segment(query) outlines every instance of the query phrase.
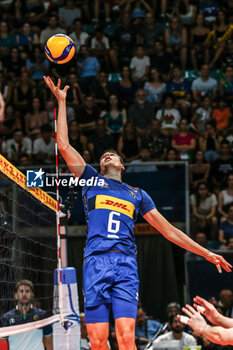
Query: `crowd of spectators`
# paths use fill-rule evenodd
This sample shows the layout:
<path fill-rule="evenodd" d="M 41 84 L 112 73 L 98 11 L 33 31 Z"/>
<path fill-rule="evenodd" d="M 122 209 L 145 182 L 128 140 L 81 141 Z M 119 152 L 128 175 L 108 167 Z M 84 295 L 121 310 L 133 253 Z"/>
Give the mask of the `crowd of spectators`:
<path fill-rule="evenodd" d="M 126 171 L 140 171 L 138 164 L 150 161 L 174 161 L 185 160 L 189 162 L 193 237 L 200 232 L 207 235 L 207 239 L 218 241 L 226 249 L 233 234 L 233 207 L 229 206 L 233 203 L 233 159 L 232 155 L 233 129 L 232 109 L 233 95 L 233 0 L 187 0 L 114 0 L 110 1 L 92 0 L 41 1 L 33 0 L 13 0 L 0 3 L 0 151 L 3 155 L 17 166 L 54 165 L 54 109 L 57 103 L 43 81 L 43 75 L 50 75 L 54 81 L 61 77 L 63 85 L 68 84 L 67 109 L 70 142 L 90 164 L 98 161 L 101 153 L 107 148 L 116 148 L 124 161 L 133 165 Z M 57 33 L 68 34 L 74 41 L 76 49 L 75 57 L 65 65 L 54 64 L 45 58 L 44 46 L 48 38 Z M 149 170 L 158 169 L 154 164 Z M 4 104 L 6 113 L 1 113 Z"/>

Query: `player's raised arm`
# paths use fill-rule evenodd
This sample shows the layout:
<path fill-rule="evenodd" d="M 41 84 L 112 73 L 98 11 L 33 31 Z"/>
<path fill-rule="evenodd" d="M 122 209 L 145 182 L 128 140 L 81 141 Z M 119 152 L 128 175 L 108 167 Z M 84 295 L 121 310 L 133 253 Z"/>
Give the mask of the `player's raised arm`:
<path fill-rule="evenodd" d="M 66 100 L 67 92 L 70 86 L 65 86 L 63 90 L 60 89 L 61 84 L 61 80 L 59 78 L 57 86 L 53 83 L 50 77 L 45 77 L 44 75 L 44 79 L 47 85 L 56 97 L 58 101 L 58 125 L 57 136 L 58 148 L 66 162 L 70 170 L 75 176 L 80 177 L 85 169 L 86 164 L 84 160 L 80 154 L 71 146 L 69 142 L 67 121 L 66 108 Z"/>
<path fill-rule="evenodd" d="M 230 264 L 220 255 L 215 254 L 206 249 L 195 242 L 184 233 L 180 230 L 176 228 L 167 221 L 156 209 L 153 209 L 144 215 L 145 220 L 146 220 L 153 226 L 165 237 L 172 242 L 185 249 L 202 256 L 207 260 L 216 265 L 217 268 L 220 273 L 222 272 L 221 267 L 227 272 L 231 272 L 232 265 Z"/>

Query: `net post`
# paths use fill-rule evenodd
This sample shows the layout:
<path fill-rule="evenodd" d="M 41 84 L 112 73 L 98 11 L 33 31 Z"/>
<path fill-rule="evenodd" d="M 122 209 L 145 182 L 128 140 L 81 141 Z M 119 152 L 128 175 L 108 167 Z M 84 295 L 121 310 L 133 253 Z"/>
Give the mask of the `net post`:
<path fill-rule="evenodd" d="M 61 262 L 62 268 L 64 268 L 68 266 L 68 262 L 67 245 L 67 228 L 65 224 L 63 226 L 61 223 L 60 227 L 61 237 Z"/>
<path fill-rule="evenodd" d="M 53 328 L 53 340 L 54 350 L 81 350 L 81 336 L 80 327 L 79 304 L 77 283 L 76 270 L 74 267 L 61 268 L 61 276 L 62 300 L 63 309 L 62 311 L 65 316 L 65 320 L 62 324 L 61 322 L 54 323 Z M 57 268 L 54 272 L 54 313 L 60 312 L 59 307 L 60 292 L 58 288 L 58 273 Z"/>

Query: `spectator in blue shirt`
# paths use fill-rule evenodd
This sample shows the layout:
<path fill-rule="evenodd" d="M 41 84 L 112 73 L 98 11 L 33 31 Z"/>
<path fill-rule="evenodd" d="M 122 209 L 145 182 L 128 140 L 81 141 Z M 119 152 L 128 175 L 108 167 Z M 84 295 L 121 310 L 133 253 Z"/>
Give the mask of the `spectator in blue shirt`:
<path fill-rule="evenodd" d="M 135 330 L 135 338 L 137 346 L 138 346 L 149 343 L 149 342 L 153 337 L 158 330 L 162 329 L 163 325 L 159 322 L 148 318 L 145 312 L 142 307 L 139 307 L 137 313 L 136 325 Z"/>
<path fill-rule="evenodd" d="M 217 1 L 211 0 L 206 0 L 202 2 L 201 2 L 199 6 L 199 10 L 203 12 L 205 21 L 212 23 L 216 21 L 217 13 L 217 12 L 219 8 L 219 4 Z"/>
<path fill-rule="evenodd" d="M 88 86 L 96 81 L 96 78 L 100 69 L 100 64 L 97 58 L 96 57 L 92 57 L 90 56 L 88 47 L 86 45 L 82 45 L 80 49 L 80 58 L 78 61 L 78 67 L 80 70 L 80 84 L 81 88 L 85 93 L 85 90 Z"/>
<path fill-rule="evenodd" d="M 9 53 L 9 49 L 17 46 L 16 37 L 13 35 L 9 33 L 9 29 L 8 24 L 6 21 L 1 21 L 0 24 L 0 57 L 5 57 Z"/>
<path fill-rule="evenodd" d="M 178 67 L 174 67 L 172 71 L 172 80 L 170 80 L 167 84 L 167 92 L 172 93 L 176 98 L 176 102 L 178 106 L 182 109 L 185 114 L 188 108 L 190 104 L 191 94 L 191 84 L 189 80 L 187 79 L 183 79 L 182 76 L 182 72 L 180 68 Z"/>
<path fill-rule="evenodd" d="M 225 220 L 220 224 L 219 237 L 219 242 L 225 244 L 226 244 L 228 239 L 233 237 L 233 204 L 229 205 L 228 210 L 227 212 L 228 216 L 227 220 Z"/>
<path fill-rule="evenodd" d="M 26 61 L 26 67 L 28 68 L 31 75 L 31 79 L 38 82 L 42 80 L 44 75 L 47 75 L 49 67 L 49 62 L 47 58 L 43 55 L 42 50 L 39 45 L 35 46 L 34 46 L 31 57 Z"/>
<path fill-rule="evenodd" d="M 39 43 L 39 38 L 37 34 L 32 32 L 30 23 L 29 22 L 25 22 L 22 27 L 21 31 L 19 33 L 16 37 L 18 45 L 19 45 L 20 49 L 27 49 L 27 50 L 31 49 L 33 44 L 35 44 Z"/>

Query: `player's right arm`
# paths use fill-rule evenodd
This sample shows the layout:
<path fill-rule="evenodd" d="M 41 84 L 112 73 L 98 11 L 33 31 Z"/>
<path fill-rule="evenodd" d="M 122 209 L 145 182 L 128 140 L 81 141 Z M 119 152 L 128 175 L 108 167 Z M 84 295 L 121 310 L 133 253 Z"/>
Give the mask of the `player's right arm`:
<path fill-rule="evenodd" d="M 63 90 L 60 89 L 61 84 L 61 80 L 59 78 L 57 86 L 53 83 L 50 77 L 45 77 L 44 75 L 44 79 L 47 85 L 56 97 L 58 101 L 58 119 L 57 134 L 57 138 L 58 148 L 71 172 L 76 176 L 80 177 L 84 171 L 86 164 L 84 160 L 80 154 L 71 146 L 69 142 L 67 121 L 66 108 L 66 97 L 69 86 L 65 86 Z"/>
<path fill-rule="evenodd" d="M 163 236 L 175 244 L 189 251 L 204 257 L 205 259 L 214 264 L 215 264 L 220 274 L 222 271 L 221 266 L 226 272 L 231 272 L 232 265 L 226 261 L 223 257 L 212 252 L 201 246 L 193 240 L 180 230 L 175 227 L 168 222 L 158 211 L 158 210 L 154 208 L 145 214 L 143 213 L 145 220 L 158 230 Z"/>

